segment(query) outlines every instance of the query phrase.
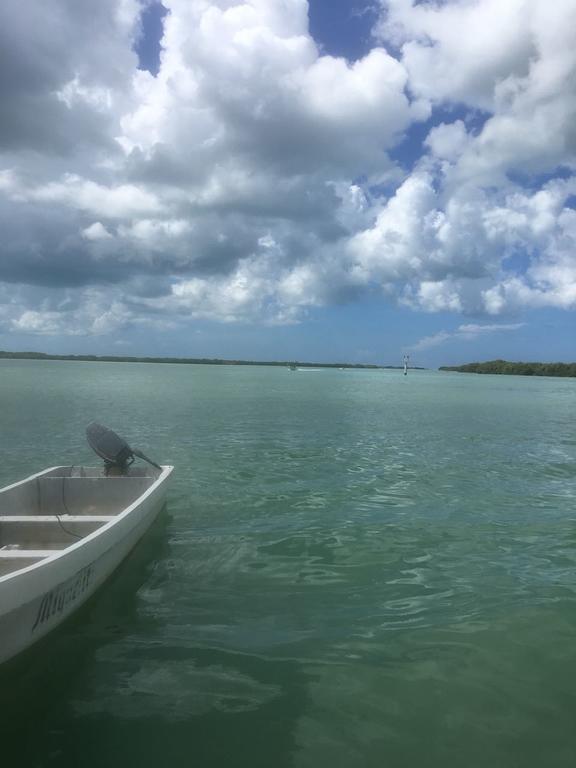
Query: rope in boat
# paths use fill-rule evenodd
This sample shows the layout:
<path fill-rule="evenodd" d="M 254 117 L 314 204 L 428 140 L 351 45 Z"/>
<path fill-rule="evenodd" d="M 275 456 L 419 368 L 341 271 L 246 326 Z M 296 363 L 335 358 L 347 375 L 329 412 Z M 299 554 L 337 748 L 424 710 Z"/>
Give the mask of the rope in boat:
<path fill-rule="evenodd" d="M 65 481 L 66 477 L 62 475 L 61 493 L 61 497 L 62 505 L 66 512 L 66 514 L 71 515 L 70 511 L 66 502 L 65 495 Z M 62 522 L 58 513 L 54 513 L 60 526 L 65 533 L 79 540 L 83 538 L 83 537 L 66 528 Z M 70 467 L 70 477 L 72 477 L 74 466 Z"/>

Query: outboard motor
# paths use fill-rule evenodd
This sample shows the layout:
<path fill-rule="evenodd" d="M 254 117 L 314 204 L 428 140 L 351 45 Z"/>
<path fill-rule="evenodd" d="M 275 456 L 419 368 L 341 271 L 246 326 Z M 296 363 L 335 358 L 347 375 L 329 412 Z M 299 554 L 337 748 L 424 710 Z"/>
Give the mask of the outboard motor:
<path fill-rule="evenodd" d="M 126 474 L 130 465 L 134 462 L 135 457 L 139 457 L 161 471 L 162 467 L 150 459 L 140 451 L 130 447 L 126 441 L 110 429 L 93 421 L 86 429 L 87 440 L 90 446 L 104 461 L 106 474 Z"/>

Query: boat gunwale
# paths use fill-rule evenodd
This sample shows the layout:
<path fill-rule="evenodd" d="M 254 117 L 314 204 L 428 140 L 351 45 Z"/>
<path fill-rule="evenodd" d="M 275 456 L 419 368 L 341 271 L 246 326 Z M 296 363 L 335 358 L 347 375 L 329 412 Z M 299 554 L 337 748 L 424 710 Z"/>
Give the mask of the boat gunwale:
<path fill-rule="evenodd" d="M 127 517 L 170 476 L 173 470 L 173 465 L 162 465 L 162 470 L 146 490 L 108 522 L 98 528 L 77 541 L 60 550 L 55 550 L 53 555 L 43 558 L 34 563 L 6 574 L 0 577 L 0 587 L 15 578 L 31 572 L 68 555 L 105 533 Z M 69 468 L 73 465 L 58 465 L 46 469 L 22 480 L 0 489 L 0 493 L 30 482 L 54 470 Z M 0 524 L 3 518 L 0 514 Z"/>

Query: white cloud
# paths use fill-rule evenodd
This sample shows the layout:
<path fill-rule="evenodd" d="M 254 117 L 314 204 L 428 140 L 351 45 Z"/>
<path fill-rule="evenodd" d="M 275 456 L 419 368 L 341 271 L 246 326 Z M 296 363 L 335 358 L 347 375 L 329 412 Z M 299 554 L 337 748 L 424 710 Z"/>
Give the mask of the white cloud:
<path fill-rule="evenodd" d="M 576 5 L 573 0 L 558 0 L 552 9 L 547 0 L 472 0 L 439 4 L 416 4 L 415 0 L 388 0 L 388 15 L 379 30 L 384 39 L 391 38 L 402 46 L 402 61 L 409 74 L 410 86 L 414 93 L 438 104 L 460 104 L 487 112 L 487 119 L 482 129 L 472 142 L 457 141 L 460 157 L 456 176 L 459 183 L 470 180 L 484 184 L 498 183 L 509 171 L 542 172 L 563 165 L 576 168 L 576 135 L 573 128 L 576 117 L 576 48 L 573 43 L 576 24 Z M 437 131 L 432 133 L 432 149 L 443 138 Z"/>
<path fill-rule="evenodd" d="M 511 330 L 517 330 L 525 325 L 525 323 L 515 323 L 511 324 L 465 324 L 458 327 L 458 333 L 470 335 L 472 337 L 479 335 Z"/>
<path fill-rule="evenodd" d="M 530 58 L 535 52 L 530 27 L 530 0 L 469 0 L 465 2 L 431 3 L 417 3 L 412 0 L 387 0 L 388 13 L 380 27 L 380 35 L 402 46 L 403 59 L 409 71 L 411 87 L 415 92 L 434 101 L 447 101 L 467 104 L 482 109 L 491 110 L 496 84 L 511 76 L 526 75 Z"/>
<path fill-rule="evenodd" d="M 165 32 L 162 68 L 157 78 L 140 74 L 135 83 L 139 99 L 135 110 L 123 116 L 121 142 L 126 149 L 139 148 L 138 165 L 139 173 L 154 172 L 161 161 L 165 175 L 173 168 L 172 181 L 193 190 L 199 183 L 203 190 L 215 177 L 224 175 L 224 189 L 229 174 L 252 175 L 253 171 L 287 177 L 305 173 L 307 186 L 313 185 L 318 171 L 335 179 L 355 173 L 376 172 L 389 167 L 385 152 L 414 118 L 426 117 L 419 104 L 412 105 L 405 94 L 406 74 L 404 67 L 383 49 L 377 48 L 352 65 L 341 59 L 319 54 L 307 30 L 307 3 L 248 0 L 236 3 L 170 0 Z"/>
<path fill-rule="evenodd" d="M 10 0 L 0 9 L 0 46 L 7 75 L 0 85 L 4 108 L 0 124 L 0 215 L 4 224 L 0 284 L 28 286 L 1 316 L 7 327 L 32 333 L 114 333 L 129 323 L 180 323 L 193 316 L 231 322 L 295 323 L 310 308 L 378 292 L 418 311 L 501 314 L 542 307 L 576 308 L 576 223 L 571 200 L 576 188 L 572 179 L 520 183 L 514 173 L 555 175 L 558 165 L 575 168 L 576 50 L 573 42 L 576 14 L 575 0 L 557 0 L 552 14 L 545 0 L 470 0 L 440 4 L 389 0 L 378 46 L 356 63 L 322 53 L 310 35 L 306 0 L 168 0 L 159 76 L 137 70 L 132 45 L 139 26 L 137 0 L 101 0 L 96 8 L 55 0 L 49 10 L 37 0 L 27 7 Z M 409 127 L 433 113 L 420 158 L 408 173 L 390 158 Z M 390 38 L 401 48 L 397 58 L 385 49 Z"/>
<path fill-rule="evenodd" d="M 462 298 L 463 290 L 463 282 L 448 278 L 434 281 L 426 280 L 420 282 L 413 288 L 407 288 L 404 293 L 403 301 L 407 306 L 418 307 L 428 312 L 450 311 L 459 312 L 464 309 Z"/>
<path fill-rule="evenodd" d="M 525 326 L 525 323 L 514 323 L 512 324 L 465 324 L 460 326 L 454 331 L 442 331 L 428 337 L 424 337 L 408 348 L 409 351 L 416 352 L 422 352 L 452 341 L 473 341 L 480 337 L 496 333 L 511 331 L 515 331 Z"/>
<path fill-rule="evenodd" d="M 45 311 L 43 312 L 29 310 L 24 312 L 17 318 L 13 320 L 12 324 L 13 330 L 40 335 L 52 335 L 57 334 L 70 335 L 74 335 L 79 332 L 68 328 L 68 318 L 61 313 Z"/>
<path fill-rule="evenodd" d="M 111 219 L 121 219 L 161 213 L 164 208 L 154 194 L 131 184 L 124 184 L 108 187 L 69 173 L 61 180 L 42 186 L 23 191 L 18 197 L 24 200 L 62 204 L 71 208 L 76 208 L 91 214 L 99 215 Z"/>
<path fill-rule="evenodd" d="M 17 179 L 16 175 L 13 170 L 9 169 L 4 170 L 0 171 L 0 191 L 7 192 L 13 189 L 17 186 Z"/>
<path fill-rule="evenodd" d="M 351 274 L 365 282 L 399 286 L 401 303 L 427 311 L 486 312 L 493 314 L 529 307 L 574 307 L 576 286 L 576 212 L 566 204 L 576 188 L 573 181 L 551 181 L 535 193 L 486 190 L 465 187 L 448 195 L 434 187 L 434 176 L 428 172 L 415 171 L 383 206 L 372 225 L 350 239 L 347 250 L 352 263 Z M 527 268 L 520 273 L 506 267 L 507 260 L 523 253 Z"/>
<path fill-rule="evenodd" d="M 411 352 L 421 352 L 439 346 L 454 337 L 454 334 L 442 331 L 430 336 L 424 337 L 413 345 L 407 347 L 407 350 Z"/>
<path fill-rule="evenodd" d="M 462 120 L 458 120 L 453 123 L 448 124 L 442 123 L 431 130 L 426 139 L 425 143 L 430 149 L 433 155 L 440 159 L 453 160 L 457 160 L 464 151 L 470 141 L 470 137 Z"/>
<path fill-rule="evenodd" d="M 82 235 L 85 239 L 94 241 L 110 239 L 114 236 L 103 226 L 101 222 L 97 221 L 82 230 Z"/>

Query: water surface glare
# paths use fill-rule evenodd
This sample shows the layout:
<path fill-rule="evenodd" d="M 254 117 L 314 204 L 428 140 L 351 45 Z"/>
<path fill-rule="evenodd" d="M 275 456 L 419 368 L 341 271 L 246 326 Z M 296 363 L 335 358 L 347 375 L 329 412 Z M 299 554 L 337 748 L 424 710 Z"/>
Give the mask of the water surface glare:
<path fill-rule="evenodd" d="M 576 381 L 565 379 L 483 376 L 430 372 L 320 370 L 294 373 L 285 368 L 0 361 L 1 486 L 54 464 L 94 464 L 83 429 L 93 419 L 112 426 L 156 460 L 176 465 L 167 511 L 134 554 L 81 614 L 0 679 L 0 742 L 6 766 L 149 768 L 158 766 L 340 768 L 352 767 L 535 768 L 576 765 Z"/>

